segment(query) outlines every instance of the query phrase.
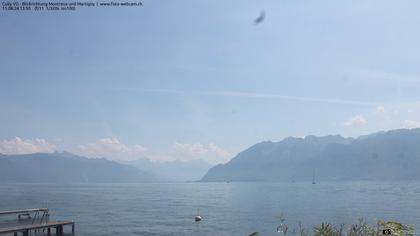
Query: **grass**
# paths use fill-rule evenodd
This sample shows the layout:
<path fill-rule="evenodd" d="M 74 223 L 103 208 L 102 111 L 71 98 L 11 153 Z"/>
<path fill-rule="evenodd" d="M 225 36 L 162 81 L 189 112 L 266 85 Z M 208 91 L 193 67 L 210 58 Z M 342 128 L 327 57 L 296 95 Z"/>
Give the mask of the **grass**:
<path fill-rule="evenodd" d="M 282 214 L 279 218 L 280 224 L 277 228 L 277 232 L 284 236 L 290 235 L 307 236 L 313 235 L 314 236 L 378 236 L 383 235 L 383 229 L 389 229 L 391 234 L 395 236 L 397 235 L 401 236 L 406 235 L 415 235 L 414 229 L 415 230 L 414 226 L 410 225 L 405 225 L 401 223 L 394 221 L 385 221 L 379 220 L 375 226 L 371 226 L 366 223 L 363 219 L 359 219 L 357 222 L 346 227 L 344 224 L 336 225 L 326 222 L 314 226 L 309 230 L 305 229 L 299 221 L 298 224 L 298 228 L 289 229 L 289 226 L 285 223 L 285 219 Z M 257 236 L 260 234 L 257 232 L 253 232 L 248 236 Z"/>

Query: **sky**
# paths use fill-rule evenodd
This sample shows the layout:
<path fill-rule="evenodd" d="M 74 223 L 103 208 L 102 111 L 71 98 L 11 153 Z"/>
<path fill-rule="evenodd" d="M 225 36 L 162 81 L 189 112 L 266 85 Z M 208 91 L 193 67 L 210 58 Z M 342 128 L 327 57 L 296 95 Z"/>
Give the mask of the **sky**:
<path fill-rule="evenodd" d="M 267 140 L 278 141 L 289 136 L 340 134 L 353 137 L 383 130 L 420 127 L 420 68 L 417 63 L 420 56 L 419 1 L 360 0 L 328 1 L 295 0 L 251 1 L 224 1 L 220 0 L 184 1 L 144 0 L 142 7 L 84 8 L 67 12 L 24 12 L 0 11 L 0 153 L 12 154 L 59 151 L 65 150 L 90 157 L 104 157 L 116 160 L 129 160 L 145 157 L 158 161 L 201 159 L 213 164 L 226 162 L 239 152 L 256 143 Z M 257 26 L 252 22 L 264 10 L 265 20 Z"/>

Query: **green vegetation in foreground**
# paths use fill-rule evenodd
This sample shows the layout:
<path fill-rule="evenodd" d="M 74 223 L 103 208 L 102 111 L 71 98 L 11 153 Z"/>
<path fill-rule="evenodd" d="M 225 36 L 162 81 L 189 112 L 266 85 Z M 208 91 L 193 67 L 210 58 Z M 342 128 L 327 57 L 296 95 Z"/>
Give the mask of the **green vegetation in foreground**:
<path fill-rule="evenodd" d="M 281 214 L 280 219 L 280 224 L 277 229 L 277 232 L 284 236 L 290 235 L 309 236 L 311 235 L 316 236 L 377 236 L 384 235 L 383 232 L 384 229 L 390 229 L 390 235 L 402 235 L 416 235 L 414 226 L 410 225 L 405 225 L 398 222 L 392 221 L 385 221 L 379 220 L 376 226 L 371 226 L 366 223 L 363 219 L 359 219 L 358 222 L 351 225 L 347 227 L 343 224 L 338 226 L 330 223 L 322 223 L 318 225 L 313 226 L 311 231 L 303 228 L 301 222 L 298 223 L 298 227 L 290 230 L 288 225 L 285 223 L 285 219 Z M 257 236 L 260 234 L 257 232 L 253 232 L 248 236 Z"/>

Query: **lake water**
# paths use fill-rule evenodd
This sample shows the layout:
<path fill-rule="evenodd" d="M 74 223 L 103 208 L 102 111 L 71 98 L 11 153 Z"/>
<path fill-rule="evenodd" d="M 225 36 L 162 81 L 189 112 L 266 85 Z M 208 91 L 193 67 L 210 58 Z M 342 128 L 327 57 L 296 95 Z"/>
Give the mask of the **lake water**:
<path fill-rule="evenodd" d="M 362 182 L 332 182 L 312 184 L 308 183 L 153 183 L 131 184 L 80 184 L 64 185 L 42 184 L 0 184 L 0 210 L 42 207 L 48 207 L 51 212 L 51 219 L 76 220 L 76 235 L 218 235 L 248 235 L 252 232 L 259 231 L 261 235 L 279 235 L 276 231 L 279 221 L 278 216 L 283 213 L 287 223 L 293 226 L 300 220 L 305 228 L 324 221 L 350 224 L 362 216 L 368 223 L 375 223 L 378 219 L 395 220 L 408 224 L 420 225 L 420 182 L 402 182 L 384 183 Z M 204 220 L 198 223 L 194 222 L 194 217 L 198 207 Z"/>

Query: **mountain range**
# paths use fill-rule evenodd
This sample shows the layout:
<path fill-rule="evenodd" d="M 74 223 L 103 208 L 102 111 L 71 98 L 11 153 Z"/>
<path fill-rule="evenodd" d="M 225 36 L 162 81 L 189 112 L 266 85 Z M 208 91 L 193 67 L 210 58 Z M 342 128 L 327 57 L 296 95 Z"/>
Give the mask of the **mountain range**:
<path fill-rule="evenodd" d="M 324 137 L 308 136 L 301 138 L 290 137 L 278 142 L 267 141 L 256 144 L 241 152 L 228 163 L 215 166 L 208 171 L 201 181 L 311 181 L 314 176 L 317 181 L 332 180 L 420 180 L 420 129 L 400 129 L 384 132 L 380 132 L 355 138 L 345 138 L 338 135 L 322 136 Z"/>
<path fill-rule="evenodd" d="M 109 183 L 132 182 L 152 182 L 159 181 L 159 178 L 149 173 L 142 171 L 137 168 L 105 159 L 96 159 L 79 156 L 66 152 L 55 152 L 53 153 L 41 153 L 17 155 L 6 155 L 0 154 L 0 182 L 47 183 L 81 183 L 92 182 L 97 183 L 103 182 Z"/>
<path fill-rule="evenodd" d="M 186 181 L 197 181 L 213 166 L 206 162 L 199 160 L 185 161 L 155 162 L 145 158 L 140 158 L 136 160 L 124 162 L 119 162 L 113 161 L 103 158 L 89 158 L 76 155 L 65 151 L 63 152 L 26 154 L 18 155 L 8 155 L 0 154 L 0 182 L 34 182 L 45 183 L 54 182 L 58 183 L 67 182 L 71 183 L 94 182 L 105 182 L 109 183 L 120 182 L 163 182 Z"/>
<path fill-rule="evenodd" d="M 307 136 L 303 138 L 288 137 L 278 142 L 265 141 L 254 145 L 240 153 L 226 164 L 220 164 L 212 167 L 207 163 L 198 160 L 189 162 L 177 161 L 162 163 L 154 162 L 144 158 L 125 163 L 121 163 L 101 158 L 87 158 L 67 152 L 42 153 L 15 155 L 8 155 L 0 154 L 0 183 L 10 182 L 49 183 L 72 183 L 101 182 L 106 183 L 174 181 L 191 181 L 198 180 L 206 182 L 215 181 L 311 181 L 314 176 L 317 181 L 340 180 L 372 180 L 376 181 L 403 180 L 420 180 L 420 129 L 401 129 L 384 132 L 380 132 L 353 138 L 346 138 L 339 135 L 318 136 Z"/>

